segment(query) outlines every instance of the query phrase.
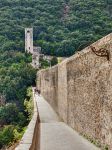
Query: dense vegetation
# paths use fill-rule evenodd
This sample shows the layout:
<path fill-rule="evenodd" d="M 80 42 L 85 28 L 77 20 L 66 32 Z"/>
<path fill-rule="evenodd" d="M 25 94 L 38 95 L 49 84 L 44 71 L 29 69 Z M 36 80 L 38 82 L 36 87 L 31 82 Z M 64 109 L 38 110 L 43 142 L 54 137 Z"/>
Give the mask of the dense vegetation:
<path fill-rule="evenodd" d="M 111 32 L 112 32 L 112 1 L 110 0 L 51 0 L 0 0 L 0 64 L 0 148 L 10 143 L 19 139 L 23 133 L 24 129 L 28 122 L 27 117 L 31 118 L 31 99 L 27 91 L 28 87 L 34 84 L 36 72 L 29 64 L 31 61 L 31 57 L 24 53 L 24 28 L 29 27 L 34 27 L 34 46 L 38 45 L 42 47 L 43 53 L 52 55 L 61 56 L 69 56 L 75 53 L 75 51 L 80 50 L 86 46 Z M 46 61 L 42 63 L 43 67 L 50 65 Z M 51 65 L 57 63 L 57 59 L 54 59 Z"/>
<path fill-rule="evenodd" d="M 109 33 L 112 32 L 112 0 L 91 0 L 93 1 L 87 0 L 23 0 L 1 0 L 0 5 L 0 44 L 1 50 L 17 50 L 24 51 L 24 27 L 34 27 L 34 37 L 35 45 L 38 45 L 42 47 L 44 53 L 56 55 L 61 56 L 67 56 L 71 55 L 76 51 L 81 49 L 87 45 Z"/>
<path fill-rule="evenodd" d="M 31 59 L 29 55 L 14 51 L 5 51 L 4 53 L 0 53 L 0 148 L 4 147 L 3 146 L 11 144 L 11 142 L 19 140 L 21 138 L 23 131 L 24 133 L 24 128 L 28 123 L 31 118 L 31 114 L 30 109 L 31 105 L 31 95 L 32 94 L 28 95 L 27 88 L 30 86 L 35 84 L 36 72 L 30 65 L 29 63 Z M 24 99 L 27 98 L 26 100 Z"/>

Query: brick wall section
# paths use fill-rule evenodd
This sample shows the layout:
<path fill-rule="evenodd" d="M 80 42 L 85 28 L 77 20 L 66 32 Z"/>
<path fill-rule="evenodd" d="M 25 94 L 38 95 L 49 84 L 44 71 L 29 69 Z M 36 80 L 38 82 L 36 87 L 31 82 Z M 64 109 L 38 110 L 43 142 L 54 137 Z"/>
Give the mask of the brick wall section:
<path fill-rule="evenodd" d="M 70 126 L 76 130 L 80 133 L 90 137 L 98 141 L 103 144 L 108 144 L 112 148 L 112 68 L 112 57 L 108 63 L 107 58 L 96 56 L 88 46 L 83 51 L 79 52 L 68 59 L 67 59 L 57 66 L 49 69 L 40 71 L 38 74 L 38 86 L 41 90 L 42 94 L 46 99 L 58 113 L 63 120 Z M 110 52 L 111 57 L 112 55 L 112 34 L 109 35 L 100 40 L 93 44 L 96 48 L 106 47 Z"/>

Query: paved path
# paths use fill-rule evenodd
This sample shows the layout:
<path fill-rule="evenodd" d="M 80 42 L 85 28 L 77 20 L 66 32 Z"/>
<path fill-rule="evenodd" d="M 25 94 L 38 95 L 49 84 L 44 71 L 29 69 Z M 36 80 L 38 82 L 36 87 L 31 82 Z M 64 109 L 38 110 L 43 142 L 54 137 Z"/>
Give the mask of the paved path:
<path fill-rule="evenodd" d="M 36 96 L 38 109 L 39 111 L 40 119 L 41 123 L 48 123 L 59 122 L 59 118 L 55 112 L 54 112 L 52 108 L 47 102 L 48 101 L 45 101 L 41 96 L 40 98 L 37 94 Z"/>
<path fill-rule="evenodd" d="M 57 115 L 53 110 L 51 107 L 43 98 L 36 95 L 37 102 L 40 118 L 41 123 L 40 126 L 40 150 L 100 150 L 97 148 L 96 147 L 81 136 L 75 131 L 66 125 L 66 124 L 62 122 L 61 123 L 59 118 Z"/>

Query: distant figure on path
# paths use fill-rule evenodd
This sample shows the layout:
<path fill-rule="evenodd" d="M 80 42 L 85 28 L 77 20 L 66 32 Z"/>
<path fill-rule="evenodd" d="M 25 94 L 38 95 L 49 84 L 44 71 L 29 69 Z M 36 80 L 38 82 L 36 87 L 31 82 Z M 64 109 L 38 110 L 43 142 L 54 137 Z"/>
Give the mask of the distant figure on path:
<path fill-rule="evenodd" d="M 36 87 L 35 89 L 35 93 L 37 93 L 40 97 L 40 92 L 41 94 L 40 89 L 39 91 Z"/>
<path fill-rule="evenodd" d="M 39 97 L 41 93 L 40 90 L 37 90 Z"/>

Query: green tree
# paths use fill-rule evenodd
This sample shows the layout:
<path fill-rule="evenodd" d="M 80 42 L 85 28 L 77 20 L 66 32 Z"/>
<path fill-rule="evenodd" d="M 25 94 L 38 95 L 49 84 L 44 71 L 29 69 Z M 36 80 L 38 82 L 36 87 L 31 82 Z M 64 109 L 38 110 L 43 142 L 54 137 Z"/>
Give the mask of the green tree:
<path fill-rule="evenodd" d="M 13 104 L 9 103 L 10 104 L 6 104 L 5 106 L 0 107 L 0 124 L 3 125 L 9 125 L 10 123 L 14 124 L 18 124 L 17 123 L 19 120 L 19 115 L 18 117 L 19 113 L 18 109 L 16 105 L 17 104 Z"/>
<path fill-rule="evenodd" d="M 51 66 L 53 66 L 57 64 L 58 64 L 58 60 L 57 57 L 53 57 L 51 61 Z"/>

